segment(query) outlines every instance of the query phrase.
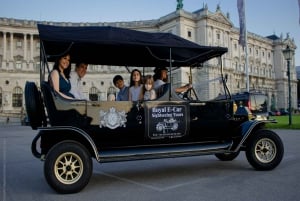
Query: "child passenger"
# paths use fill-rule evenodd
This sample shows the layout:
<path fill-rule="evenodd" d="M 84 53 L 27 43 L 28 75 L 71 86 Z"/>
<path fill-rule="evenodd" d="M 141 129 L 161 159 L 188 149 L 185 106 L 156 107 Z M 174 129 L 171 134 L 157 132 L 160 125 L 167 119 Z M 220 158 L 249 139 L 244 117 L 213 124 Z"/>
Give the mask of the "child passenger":
<path fill-rule="evenodd" d="M 146 100 L 153 100 L 157 98 L 156 93 L 154 89 L 154 81 L 153 76 L 149 75 L 145 76 L 144 82 L 144 86 L 142 91 L 143 99 Z"/>
<path fill-rule="evenodd" d="M 113 82 L 115 86 L 119 89 L 119 91 L 116 98 L 116 101 L 128 101 L 129 95 L 129 87 L 125 85 L 123 77 L 121 75 L 117 75 L 113 78 Z"/>
<path fill-rule="evenodd" d="M 138 69 L 134 69 L 131 73 L 130 80 L 129 97 L 129 101 L 136 101 L 141 100 L 141 94 L 143 85 L 142 82 L 142 77 L 141 73 Z"/>

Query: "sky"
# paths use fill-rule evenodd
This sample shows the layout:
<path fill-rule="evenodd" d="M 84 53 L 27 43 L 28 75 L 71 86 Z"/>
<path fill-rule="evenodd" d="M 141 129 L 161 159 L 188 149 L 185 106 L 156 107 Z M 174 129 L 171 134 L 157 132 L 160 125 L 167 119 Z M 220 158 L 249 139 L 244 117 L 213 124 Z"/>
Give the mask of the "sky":
<path fill-rule="evenodd" d="M 0 0 L 0 17 L 42 21 L 65 22 L 120 22 L 146 20 L 158 19 L 176 10 L 177 0 Z M 274 34 L 278 36 L 282 34 L 285 39 L 288 33 L 291 38 L 294 38 L 297 48 L 295 54 L 295 59 L 296 66 L 300 66 L 300 36 L 299 11 L 298 0 L 245 0 L 246 27 L 248 32 L 254 33 L 261 36 L 268 36 Z M 231 21 L 235 27 L 239 27 L 239 23 L 237 7 L 237 0 L 183 0 L 183 9 L 189 12 L 193 12 L 207 5 L 210 11 L 215 12 L 218 4 L 225 15 L 229 13 Z"/>

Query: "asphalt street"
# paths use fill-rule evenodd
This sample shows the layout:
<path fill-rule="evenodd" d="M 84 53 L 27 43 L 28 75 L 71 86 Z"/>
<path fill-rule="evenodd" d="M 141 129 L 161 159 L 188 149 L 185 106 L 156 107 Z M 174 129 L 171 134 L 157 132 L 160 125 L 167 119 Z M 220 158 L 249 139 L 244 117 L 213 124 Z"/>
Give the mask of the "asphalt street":
<path fill-rule="evenodd" d="M 58 194 L 49 187 L 44 177 L 43 170 L 43 162 L 33 157 L 30 149 L 31 141 L 37 132 L 26 126 L 12 126 L 0 125 L 0 132 L 0 200 L 5 201 L 88 201 L 183 201 L 254 201 L 270 200 L 275 201 L 293 201 L 300 200 L 300 130 L 275 130 L 283 140 L 285 151 L 283 161 L 276 169 L 269 171 L 256 171 L 248 164 L 244 151 L 233 161 L 226 162 L 220 161 L 214 156 L 204 156 L 136 161 L 99 164 L 95 160 L 93 174 L 88 185 L 79 193 L 66 195 Z"/>

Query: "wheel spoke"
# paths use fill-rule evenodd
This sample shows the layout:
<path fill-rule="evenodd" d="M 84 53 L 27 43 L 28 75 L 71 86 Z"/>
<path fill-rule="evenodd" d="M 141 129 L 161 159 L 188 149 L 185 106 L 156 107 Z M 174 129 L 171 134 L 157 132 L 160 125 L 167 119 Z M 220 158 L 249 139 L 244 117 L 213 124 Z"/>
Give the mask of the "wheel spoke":
<path fill-rule="evenodd" d="M 66 172 L 64 171 L 58 175 L 62 178 L 66 177 L 63 175 L 66 175 Z"/>
<path fill-rule="evenodd" d="M 61 167 L 62 166 L 66 165 L 65 164 L 63 161 L 59 161 L 57 165 L 58 167 L 60 163 Z"/>
<path fill-rule="evenodd" d="M 68 162 L 70 163 L 68 164 L 71 164 L 73 160 L 73 156 L 71 154 Z M 75 160 L 75 159 L 74 158 L 74 160 Z"/>

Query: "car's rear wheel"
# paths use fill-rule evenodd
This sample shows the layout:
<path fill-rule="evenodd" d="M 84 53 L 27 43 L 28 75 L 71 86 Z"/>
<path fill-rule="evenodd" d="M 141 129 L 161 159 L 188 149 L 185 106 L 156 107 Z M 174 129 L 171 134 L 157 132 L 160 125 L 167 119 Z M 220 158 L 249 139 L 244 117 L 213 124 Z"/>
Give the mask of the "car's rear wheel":
<path fill-rule="evenodd" d="M 278 166 L 282 159 L 283 158 L 284 150 L 283 144 L 280 138 L 275 132 L 268 130 L 258 130 L 248 141 L 247 145 L 246 146 L 246 156 L 248 161 L 255 169 L 260 170 L 269 170 L 273 169 Z"/>
<path fill-rule="evenodd" d="M 240 151 L 232 153 L 219 153 L 214 155 L 220 160 L 223 161 L 231 161 L 233 160 L 239 155 Z"/>
<path fill-rule="evenodd" d="M 88 183 L 90 179 L 92 172 L 92 160 L 90 154 L 85 147 L 78 143 L 71 141 L 66 142 L 62 142 L 58 144 L 51 148 L 46 157 L 44 167 L 44 174 L 46 179 L 48 183 L 53 189 L 59 193 L 74 193 L 78 192 L 84 188 Z"/>

